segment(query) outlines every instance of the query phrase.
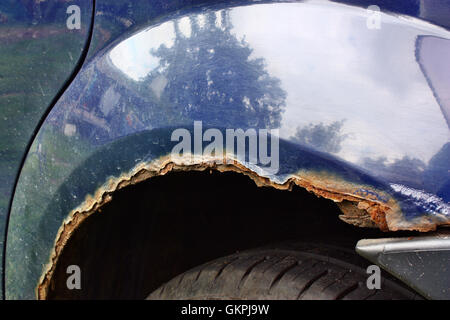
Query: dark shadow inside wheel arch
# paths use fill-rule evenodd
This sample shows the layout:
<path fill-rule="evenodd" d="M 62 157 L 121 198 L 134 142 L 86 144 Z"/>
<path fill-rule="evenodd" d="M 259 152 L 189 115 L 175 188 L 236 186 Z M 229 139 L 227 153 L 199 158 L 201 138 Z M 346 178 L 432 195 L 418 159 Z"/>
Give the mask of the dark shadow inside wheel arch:
<path fill-rule="evenodd" d="M 359 239 L 383 237 L 389 235 L 378 230 L 354 227 L 339 220 L 340 210 L 333 201 L 320 198 L 296 186 L 291 192 L 267 187 L 259 187 L 249 178 L 237 172 L 182 171 L 155 177 L 135 185 L 131 185 L 113 193 L 111 200 L 81 223 L 68 240 L 58 259 L 47 290 L 47 299 L 142 299 L 166 281 L 191 268 L 211 260 L 240 251 L 283 241 L 305 241 L 337 245 L 352 250 Z M 81 273 L 81 290 L 69 290 L 66 283 L 68 278 L 67 269 L 70 265 L 79 265 Z"/>

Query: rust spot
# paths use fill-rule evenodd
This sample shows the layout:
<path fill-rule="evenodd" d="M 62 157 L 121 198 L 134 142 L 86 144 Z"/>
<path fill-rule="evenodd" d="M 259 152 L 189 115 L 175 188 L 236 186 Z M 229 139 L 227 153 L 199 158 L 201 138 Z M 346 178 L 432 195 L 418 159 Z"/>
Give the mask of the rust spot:
<path fill-rule="evenodd" d="M 353 184 L 326 173 L 300 171 L 290 177 L 285 181 L 281 183 L 276 182 L 253 171 L 237 161 L 222 159 L 219 164 L 215 158 L 207 159 L 203 157 L 197 158 L 193 156 L 175 160 L 168 155 L 147 163 L 140 163 L 129 172 L 118 177 L 111 178 L 92 195 L 88 195 L 82 204 L 70 212 L 58 232 L 49 262 L 45 267 L 36 290 L 37 299 L 46 299 L 51 283 L 51 279 L 60 255 L 66 244 L 75 230 L 82 224 L 85 219 L 95 212 L 101 212 L 101 208 L 107 203 L 111 201 L 114 192 L 127 186 L 139 183 L 155 176 L 161 176 L 173 171 L 193 171 L 216 170 L 220 172 L 231 171 L 246 175 L 254 181 L 257 186 L 271 187 L 281 190 L 291 190 L 296 185 L 313 193 L 317 196 L 332 200 L 337 203 L 343 214 L 338 217 L 348 223 L 362 227 L 377 227 L 384 231 L 390 230 L 386 217 L 398 217 L 401 213 L 396 201 L 380 191 L 374 190 L 367 192 L 368 187 Z M 362 195 L 361 190 L 365 190 Z"/>
<path fill-rule="evenodd" d="M 372 219 L 370 214 L 364 209 L 358 207 L 358 203 L 345 200 L 336 204 L 339 205 L 338 206 L 343 213 L 342 215 L 339 215 L 339 218 L 345 222 L 359 227 L 367 227 L 374 228 L 378 226 Z"/>

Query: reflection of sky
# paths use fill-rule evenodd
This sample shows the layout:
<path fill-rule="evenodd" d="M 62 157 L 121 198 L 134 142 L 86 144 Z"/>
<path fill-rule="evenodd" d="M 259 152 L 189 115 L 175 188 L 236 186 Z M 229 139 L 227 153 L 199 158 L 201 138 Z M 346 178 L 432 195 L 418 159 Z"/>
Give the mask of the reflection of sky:
<path fill-rule="evenodd" d="M 131 78 L 138 81 L 147 75 L 152 70 L 159 66 L 159 59 L 150 54 L 151 49 L 157 49 L 160 45 L 164 44 L 168 47 L 172 46 L 174 39 L 173 23 L 169 21 L 158 26 L 138 33 L 125 41 L 122 42 L 115 47 L 110 53 L 110 58 L 114 65 Z"/>
<path fill-rule="evenodd" d="M 141 80 L 153 70 L 159 66 L 159 59 L 150 54 L 151 50 L 155 50 L 164 44 L 165 46 L 170 48 L 173 44 L 175 36 L 173 22 L 169 21 L 140 32 L 117 45 L 110 53 L 110 58 L 114 65 L 131 78 L 137 81 Z M 179 20 L 179 27 L 181 31 L 185 36 L 189 37 L 191 32 L 190 27 L 189 18 L 185 17 Z"/>
<path fill-rule="evenodd" d="M 282 85 L 288 94 L 280 135 L 287 138 L 295 134 L 296 126 L 322 122 L 328 124 L 336 120 L 346 119 L 343 130 L 351 135 L 343 143 L 343 148 L 339 155 L 345 159 L 353 162 L 365 157 L 374 158 L 383 155 L 392 160 L 408 155 L 427 162 L 450 138 L 448 127 L 417 63 L 414 54 L 416 36 L 422 34 L 431 34 L 449 38 L 449 33 L 417 20 L 398 18 L 382 14 L 381 29 L 372 31 L 366 27 L 367 12 L 363 9 L 320 2 L 313 4 L 261 4 L 236 8 L 231 11 L 233 31 L 239 39 L 244 37 L 254 51 L 252 56 L 265 58 L 269 73 L 282 81 Z M 123 42 L 111 51 L 111 59 L 115 65 L 132 79 L 139 80 L 158 66 L 158 59 L 150 55 L 150 50 L 164 44 L 171 47 L 174 35 L 172 22 L 166 22 L 157 27 L 142 32 Z M 185 17 L 180 23 L 180 29 L 186 36 L 190 34 L 189 21 Z"/>

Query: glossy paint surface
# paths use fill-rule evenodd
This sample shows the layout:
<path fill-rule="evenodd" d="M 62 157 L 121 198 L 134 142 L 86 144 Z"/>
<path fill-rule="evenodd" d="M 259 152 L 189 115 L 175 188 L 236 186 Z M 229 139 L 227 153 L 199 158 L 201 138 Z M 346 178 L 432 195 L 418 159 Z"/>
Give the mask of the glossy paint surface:
<path fill-rule="evenodd" d="M 19 172 L 22 159 L 27 151 L 27 146 L 41 118 L 49 107 L 52 101 L 69 77 L 77 64 L 86 42 L 93 9 L 91 0 L 61 1 L 11 1 L 0 2 L 0 169 L 1 175 L 0 182 L 0 260 L 2 260 L 4 235 L 6 220 L 16 178 Z M 69 16 L 66 11 L 70 5 L 77 5 L 80 9 L 81 24 L 79 29 L 68 30 L 66 21 Z M 4 286 L 0 286 L 0 297 L 2 289 Z M 3 263 L 0 267 L 0 274 L 3 267 Z"/>
<path fill-rule="evenodd" d="M 34 142 L 22 171 L 11 213 L 7 253 L 7 298 L 33 298 L 36 285 L 50 254 L 57 231 L 69 213 L 106 182 L 109 177 L 117 177 L 132 170 L 136 164 L 152 161 L 168 154 L 175 144 L 169 138 L 175 128 L 191 128 L 194 121 L 201 121 L 206 128 L 234 128 L 279 129 L 280 145 L 280 170 L 275 174 L 268 174 L 263 167 L 253 169 L 281 184 L 293 174 L 313 173 L 335 178 L 336 184 L 368 186 L 366 190 L 352 189 L 353 194 L 375 192 L 372 196 L 383 203 L 387 194 L 402 207 L 402 218 L 394 223 L 400 229 L 407 229 L 429 220 L 440 223 L 449 221 L 449 163 L 450 157 L 447 96 L 449 79 L 438 72 L 448 68 L 449 61 L 441 58 L 450 46 L 450 33 L 444 29 L 415 19 L 381 13 L 380 29 L 369 29 L 366 24 L 370 14 L 365 9 L 327 2 L 301 3 L 249 3 L 228 7 L 224 5 L 181 11 L 131 35 L 125 35 L 91 57 L 78 76 L 51 112 Z M 426 43 L 418 39 L 434 39 Z"/>

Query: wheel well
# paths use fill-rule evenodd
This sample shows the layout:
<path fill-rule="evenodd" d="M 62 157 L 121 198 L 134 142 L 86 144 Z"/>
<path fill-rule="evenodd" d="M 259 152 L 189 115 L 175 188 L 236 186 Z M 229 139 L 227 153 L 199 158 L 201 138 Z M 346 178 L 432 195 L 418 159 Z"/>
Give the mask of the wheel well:
<path fill-rule="evenodd" d="M 212 171 L 192 171 L 170 172 L 162 176 L 156 176 L 136 184 L 131 184 L 110 194 L 111 199 L 79 224 L 66 240 L 52 271 L 38 287 L 39 298 L 54 299 L 142 299 L 164 282 L 193 267 L 213 259 L 240 251 L 276 242 L 295 240 L 338 244 L 344 247 L 353 249 L 356 241 L 362 238 L 386 237 L 386 233 L 375 229 L 359 228 L 347 224 L 337 219 L 341 211 L 333 201 L 318 197 L 296 185 L 289 191 L 264 186 L 259 188 L 248 176 L 235 172 Z M 69 265 L 78 265 L 81 271 L 81 290 L 69 290 L 66 285 L 67 275 L 66 270 Z"/>

